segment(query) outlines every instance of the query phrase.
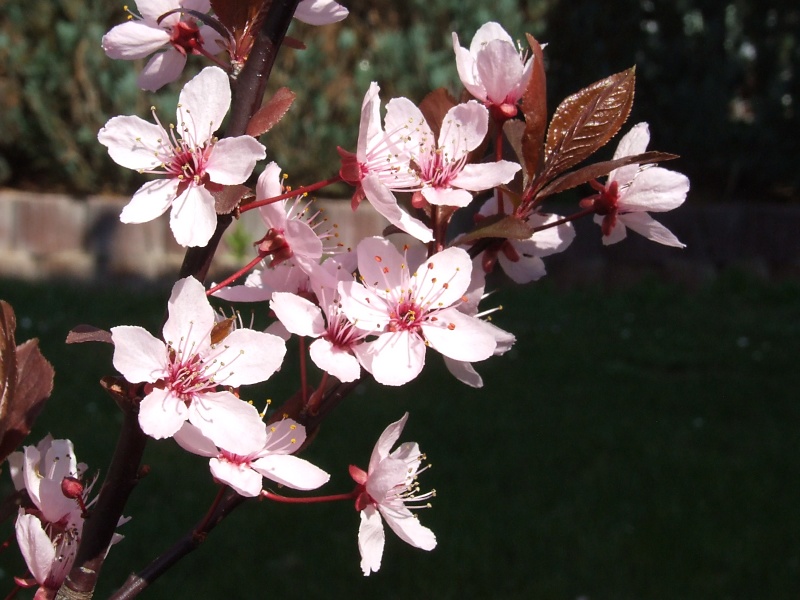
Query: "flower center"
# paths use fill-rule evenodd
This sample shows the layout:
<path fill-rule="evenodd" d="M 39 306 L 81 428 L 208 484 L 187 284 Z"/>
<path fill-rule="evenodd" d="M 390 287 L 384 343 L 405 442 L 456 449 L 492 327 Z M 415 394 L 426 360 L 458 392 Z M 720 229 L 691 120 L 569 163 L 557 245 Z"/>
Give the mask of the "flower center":
<path fill-rule="evenodd" d="M 399 331 L 415 331 L 419 329 L 421 320 L 425 313 L 422 308 L 411 299 L 400 302 L 394 310 L 390 314 L 390 321 L 388 325 L 388 330 L 392 332 Z"/>
<path fill-rule="evenodd" d="M 169 389 L 188 405 L 196 394 L 206 391 L 213 391 L 217 385 L 207 371 L 206 365 L 198 355 L 192 355 L 188 361 L 181 361 L 176 352 L 170 351 L 172 359 L 169 371 L 168 380 Z"/>
<path fill-rule="evenodd" d="M 171 28 L 170 37 L 170 42 L 175 49 L 183 55 L 192 54 L 199 54 L 203 44 L 203 40 L 199 33 L 199 28 L 194 23 L 180 21 Z"/>

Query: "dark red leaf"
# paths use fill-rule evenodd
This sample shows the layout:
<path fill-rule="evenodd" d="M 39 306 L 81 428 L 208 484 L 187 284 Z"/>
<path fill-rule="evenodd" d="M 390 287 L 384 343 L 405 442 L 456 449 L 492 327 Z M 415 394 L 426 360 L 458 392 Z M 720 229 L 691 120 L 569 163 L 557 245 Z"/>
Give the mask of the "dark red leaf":
<path fill-rule="evenodd" d="M 67 344 L 90 342 L 100 342 L 113 344 L 111 333 L 105 330 L 86 324 L 82 324 L 74 327 L 68 334 L 66 340 Z"/>
<path fill-rule="evenodd" d="M 217 214 L 229 214 L 235 210 L 245 198 L 249 196 L 254 197 L 252 191 L 246 185 L 233 185 L 226 186 L 219 190 L 212 190 L 212 194 L 215 199 L 215 209 Z"/>
<path fill-rule="evenodd" d="M 577 186 L 603 176 L 620 167 L 632 164 L 648 164 L 676 159 L 677 155 L 661 152 L 651 151 L 640 154 L 624 157 L 615 160 L 605 161 L 588 165 L 577 170 L 566 174 L 553 181 L 536 194 L 536 198 L 542 198 Z"/>
<path fill-rule="evenodd" d="M 480 221 L 477 227 L 470 232 L 457 239 L 459 244 L 467 243 L 484 238 L 497 238 L 523 240 L 530 238 L 533 233 L 531 227 L 525 222 L 519 218 L 507 215 L 494 215 Z"/>
<path fill-rule="evenodd" d="M 548 129 L 545 154 L 544 179 L 550 179 L 584 160 L 602 146 L 617 133 L 627 118 L 633 102 L 635 78 L 635 67 L 599 81 L 566 98 L 558 107 Z"/>
<path fill-rule="evenodd" d="M 33 339 L 15 347 L 14 331 L 16 324 L 13 310 L 8 303 L 0 300 L 0 464 L 12 452 L 16 449 L 29 432 L 35 420 L 52 391 L 54 374 L 53 368 L 41 354 L 38 347 L 38 340 Z"/>
<path fill-rule="evenodd" d="M 253 116 L 249 121 L 246 132 L 250 136 L 257 137 L 267 132 L 283 118 L 296 98 L 296 94 L 286 87 L 280 87 L 275 93 Z"/>
<path fill-rule="evenodd" d="M 271 4 L 271 0 L 211 0 L 211 6 L 219 21 L 231 31 L 237 33 L 247 29 L 249 24 L 256 18 L 262 6 Z"/>
<path fill-rule="evenodd" d="M 525 121 L 525 128 L 522 138 L 522 150 L 524 158 L 524 167 L 526 179 L 532 178 L 542 168 L 544 139 L 547 123 L 546 80 L 542 49 L 537 40 L 530 33 L 526 35 L 533 54 L 533 72 L 521 100 L 521 106 Z"/>

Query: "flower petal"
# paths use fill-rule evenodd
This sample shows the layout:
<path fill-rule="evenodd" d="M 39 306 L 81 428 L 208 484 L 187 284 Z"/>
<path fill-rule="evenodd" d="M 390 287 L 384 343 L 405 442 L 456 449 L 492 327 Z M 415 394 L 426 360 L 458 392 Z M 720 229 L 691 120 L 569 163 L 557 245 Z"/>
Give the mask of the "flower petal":
<path fill-rule="evenodd" d="M 156 382 L 165 375 L 167 367 L 167 349 L 164 343 L 142 328 L 135 326 L 118 326 L 111 329 L 112 341 L 114 345 L 114 352 L 112 362 L 115 368 L 131 383 Z"/>
<path fill-rule="evenodd" d="M 468 102 L 454 106 L 448 111 L 443 120 L 438 142 L 438 148 L 443 154 L 444 160 L 448 162 L 457 162 L 464 158 L 468 153 L 479 146 L 483 141 L 488 131 L 488 111 L 485 106 L 473 100 Z"/>
<path fill-rule="evenodd" d="M 21 552 L 28 568 L 35 579 L 41 586 L 47 580 L 56 558 L 55 546 L 43 528 L 40 520 L 32 514 L 24 514 L 21 509 L 15 525 L 16 538 Z"/>
<path fill-rule="evenodd" d="M 331 24 L 343 20 L 348 16 L 349 12 L 345 7 L 331 0 L 302 0 L 298 5 L 293 17 L 304 23 L 316 26 Z"/>
<path fill-rule="evenodd" d="M 189 407 L 189 421 L 200 429 L 201 433 L 222 449 L 232 453 L 244 456 L 258 452 L 267 441 L 266 427 L 257 410 L 254 406 L 238 398 L 228 391 L 199 394 L 194 397 Z"/>
<path fill-rule="evenodd" d="M 319 488 L 330 480 L 330 475 L 318 467 L 303 459 L 291 455 L 271 454 L 253 461 L 252 468 L 265 477 L 279 484 L 298 490 L 310 490 Z"/>
<path fill-rule="evenodd" d="M 140 73 L 137 79 L 137 84 L 141 89 L 153 92 L 165 85 L 174 81 L 179 77 L 185 66 L 187 60 L 186 56 L 174 49 L 170 48 L 162 52 L 155 54 L 148 62 Z"/>
<path fill-rule="evenodd" d="M 167 344 L 185 359 L 197 354 L 204 354 L 210 346 L 210 333 L 215 321 L 215 313 L 206 296 L 204 287 L 198 280 L 191 276 L 177 281 L 174 285 L 168 303 L 168 318 L 162 329 L 163 338 Z"/>
<path fill-rule="evenodd" d="M 257 162 L 266 156 L 265 147 L 252 136 L 245 135 L 236 137 L 222 139 L 215 144 L 204 170 L 212 182 L 224 185 L 234 185 L 243 183 L 251 174 Z"/>
<path fill-rule="evenodd" d="M 361 558 L 361 568 L 365 576 L 378 571 L 380 567 L 385 541 L 385 535 L 380 514 L 376 508 L 372 505 L 368 505 L 365 509 L 360 512 L 360 523 L 358 535 L 358 545 Z"/>
<path fill-rule="evenodd" d="M 101 45 L 107 56 L 112 59 L 132 60 L 144 58 L 169 43 L 170 35 L 167 31 L 142 20 L 131 20 L 116 26 L 103 36 Z"/>
<path fill-rule="evenodd" d="M 618 216 L 618 220 L 631 229 L 650 240 L 666 245 L 680 248 L 684 248 L 686 245 L 679 241 L 677 237 L 664 226 L 656 221 L 645 212 L 639 212 L 637 213 L 630 213 Z"/>
<path fill-rule="evenodd" d="M 409 382 L 418 376 L 424 366 L 426 345 L 420 336 L 406 331 L 382 333 L 377 340 L 368 343 L 371 361 L 369 365 L 370 370 L 376 381 L 385 385 L 399 386 Z"/>
<path fill-rule="evenodd" d="M 324 338 L 321 338 L 314 341 L 309 348 L 309 353 L 312 360 L 319 368 L 335 377 L 344 383 L 355 381 L 361 375 L 361 368 L 359 363 L 355 356 L 348 350 L 334 346 L 330 341 Z"/>
<path fill-rule="evenodd" d="M 434 533 L 428 528 L 422 525 L 416 517 L 404 506 L 397 508 L 379 504 L 378 509 L 388 525 L 402 540 L 414 547 L 429 551 L 435 548 L 437 543 Z"/>
<path fill-rule="evenodd" d="M 216 458 L 212 458 L 209 462 L 211 472 L 215 479 L 230 486 L 240 495 L 246 497 L 255 497 L 259 495 L 262 489 L 262 476 L 252 469 L 244 465 L 233 463 L 227 460 Z"/>
<path fill-rule="evenodd" d="M 131 169 L 151 170 L 170 160 L 170 154 L 163 151 L 164 145 L 160 140 L 167 139 L 167 134 L 161 126 L 146 121 L 136 116 L 119 116 L 111 118 L 98 133 L 98 141 L 108 148 L 109 155 L 118 165 Z"/>
<path fill-rule="evenodd" d="M 265 381 L 280 368 L 286 352 L 285 341 L 274 335 L 245 328 L 235 330 L 214 348 L 203 358 L 207 362 L 213 362 L 218 367 L 214 377 L 217 384 L 236 387 Z"/>
<path fill-rule="evenodd" d="M 138 224 L 151 221 L 161 216 L 171 207 L 175 199 L 180 182 L 175 178 L 166 178 L 148 182 L 142 185 L 133 196 L 130 201 L 123 209 L 120 215 L 120 222 L 128 224 Z"/>
<path fill-rule="evenodd" d="M 173 436 L 181 427 L 188 415 L 186 404 L 168 389 L 155 388 L 140 402 L 139 415 L 139 425 L 145 434 L 156 439 L 161 439 Z"/>
<path fill-rule="evenodd" d="M 216 228 L 217 222 L 214 197 L 205 187 L 189 184 L 183 193 L 175 198 L 170 215 L 170 227 L 177 243 L 185 247 L 194 247 L 205 246 L 211 238 Z"/>
<path fill-rule="evenodd" d="M 326 331 L 325 324 L 321 309 L 306 299 L 292 293 L 280 292 L 274 292 L 269 306 L 275 313 L 278 318 L 291 333 L 301 336 L 318 337 Z"/>
<path fill-rule="evenodd" d="M 476 55 L 476 67 L 480 81 L 487 90 L 487 102 L 499 105 L 506 103 L 515 104 L 519 98 L 514 96 L 514 92 L 518 90 L 524 74 L 523 66 L 518 52 L 514 45 L 503 40 L 491 40 Z"/>
<path fill-rule="evenodd" d="M 395 196 L 376 174 L 368 174 L 362 180 L 361 185 L 366 196 L 373 208 L 393 225 L 417 239 L 423 242 L 430 242 L 433 238 L 432 230 L 421 221 L 412 217 L 399 207 Z"/>
<path fill-rule="evenodd" d="M 195 146 L 202 146 L 211 139 L 214 133 L 220 126 L 230 106 L 231 100 L 231 92 L 228 76 L 221 68 L 214 66 L 205 68 L 185 85 L 180 93 L 177 114 L 177 121 L 182 137 Z"/>
<path fill-rule="evenodd" d="M 185 450 L 197 455 L 207 457 L 214 457 L 219 456 L 220 452 L 216 445 L 208 438 L 195 426 L 190 423 L 185 421 L 177 432 L 173 435 L 173 439 Z"/>
<path fill-rule="evenodd" d="M 480 319 L 466 315 L 453 308 L 441 311 L 437 314 L 438 320 L 434 324 L 429 320 L 423 323 L 421 327 L 426 340 L 433 348 L 442 354 L 456 360 L 472 362 L 483 360 L 493 355 L 496 345 L 496 341 L 492 331 Z"/>
<path fill-rule="evenodd" d="M 509 182 L 521 168 L 519 164 L 511 161 L 501 160 L 501 161 L 486 163 L 465 165 L 459 174 L 449 182 L 451 186 L 461 188 L 472 191 L 482 191 Z"/>
<path fill-rule="evenodd" d="M 684 202 L 690 186 L 688 178 L 683 174 L 663 168 L 650 166 L 640 171 L 631 184 L 623 193 L 619 201 L 619 212 L 642 210 L 656 212 L 664 212 L 678 207 Z"/>

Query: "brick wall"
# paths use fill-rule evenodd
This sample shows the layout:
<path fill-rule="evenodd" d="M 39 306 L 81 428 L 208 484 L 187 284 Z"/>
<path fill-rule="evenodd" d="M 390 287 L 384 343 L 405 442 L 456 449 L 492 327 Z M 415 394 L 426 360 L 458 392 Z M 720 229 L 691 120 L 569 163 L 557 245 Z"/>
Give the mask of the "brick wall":
<path fill-rule="evenodd" d="M 720 269 L 733 266 L 765 278 L 800 278 L 800 206 L 768 204 L 691 204 L 692 199 L 676 211 L 655 216 L 675 233 L 688 247 L 683 250 L 665 247 L 648 241 L 631 232 L 624 242 L 608 247 L 602 247 L 598 226 L 585 219 L 576 224 L 579 236 L 565 253 L 546 258 L 546 264 L 552 278 L 566 284 L 601 282 L 621 283 L 653 273 L 691 285 L 713 279 Z M 0 277 L 39 279 L 58 277 L 89 279 L 108 276 L 167 277 L 177 273 L 184 251 L 172 238 L 166 217 L 142 225 L 122 225 L 118 216 L 128 198 L 94 196 L 78 200 L 64 195 L 42 194 L 6 190 L 0 192 Z M 353 214 L 347 201 L 319 200 L 317 205 L 322 207 L 330 223 L 337 223 L 341 242 L 351 247 L 363 236 L 380 234 L 386 222 L 365 203 Z M 242 262 L 234 257 L 224 239 L 215 263 L 218 273 L 229 272 Z M 238 222 L 249 231 L 252 239 L 263 232 L 258 214 L 249 213 Z"/>

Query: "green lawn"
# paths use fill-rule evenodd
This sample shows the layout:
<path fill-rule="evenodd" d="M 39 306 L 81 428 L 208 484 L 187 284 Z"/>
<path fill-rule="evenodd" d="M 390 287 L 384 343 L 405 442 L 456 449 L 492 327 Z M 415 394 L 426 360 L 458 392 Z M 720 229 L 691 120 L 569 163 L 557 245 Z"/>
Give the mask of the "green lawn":
<path fill-rule="evenodd" d="M 412 414 L 403 439 L 418 441 L 434 467 L 421 476 L 423 489 L 438 489 L 433 508 L 419 515 L 436 533 L 440 544 L 431 554 L 408 547 L 389 533 L 381 571 L 365 579 L 360 573 L 356 540 L 358 517 L 351 504 L 287 506 L 258 501 L 244 506 L 209 537 L 207 544 L 176 567 L 143 596 L 153 598 L 384 598 L 562 598 L 621 599 L 796 598 L 800 587 L 800 436 L 800 285 L 768 285 L 729 273 L 708 289 L 690 291 L 652 281 L 626 289 L 558 291 L 547 284 L 500 292 L 491 298 L 506 307 L 494 320 L 520 338 L 510 354 L 478 365 L 487 387 L 474 391 L 452 379 L 432 351 L 422 377 L 401 390 L 365 384 L 333 414 L 306 456 L 333 474 L 325 494 L 351 490 L 347 464 L 366 466 L 371 448 L 383 428 L 408 410 Z M 64 346 L 65 331 L 81 321 L 107 327 L 125 323 L 157 328 L 168 292 L 112 287 L 93 293 L 65 285 L 34 286 L 0 281 L 0 295 L 14 304 L 20 324 L 17 338 L 42 337 L 43 352 L 56 366 L 56 391 L 34 434 L 34 442 L 46 431 L 75 440 L 78 457 L 102 472 L 115 437 L 116 408 L 92 382 L 112 371 L 109 346 Z M 199 519 L 216 492 L 203 459 L 182 453 L 172 441 L 150 442 L 146 458 L 153 470 L 134 493 L 127 512 L 135 518 L 121 529 L 128 536 L 110 555 L 97 598 L 104 597 Z M 268 395 L 278 402 L 295 388 L 296 370 L 288 364 L 270 385 L 251 392 L 260 404 Z M 22 569 L 10 549 L 0 559 L 0 595 L 6 594 Z M 10 523 L 0 524 L 0 540 L 11 534 Z M 8 476 L 3 473 L 0 491 L 8 491 Z"/>

